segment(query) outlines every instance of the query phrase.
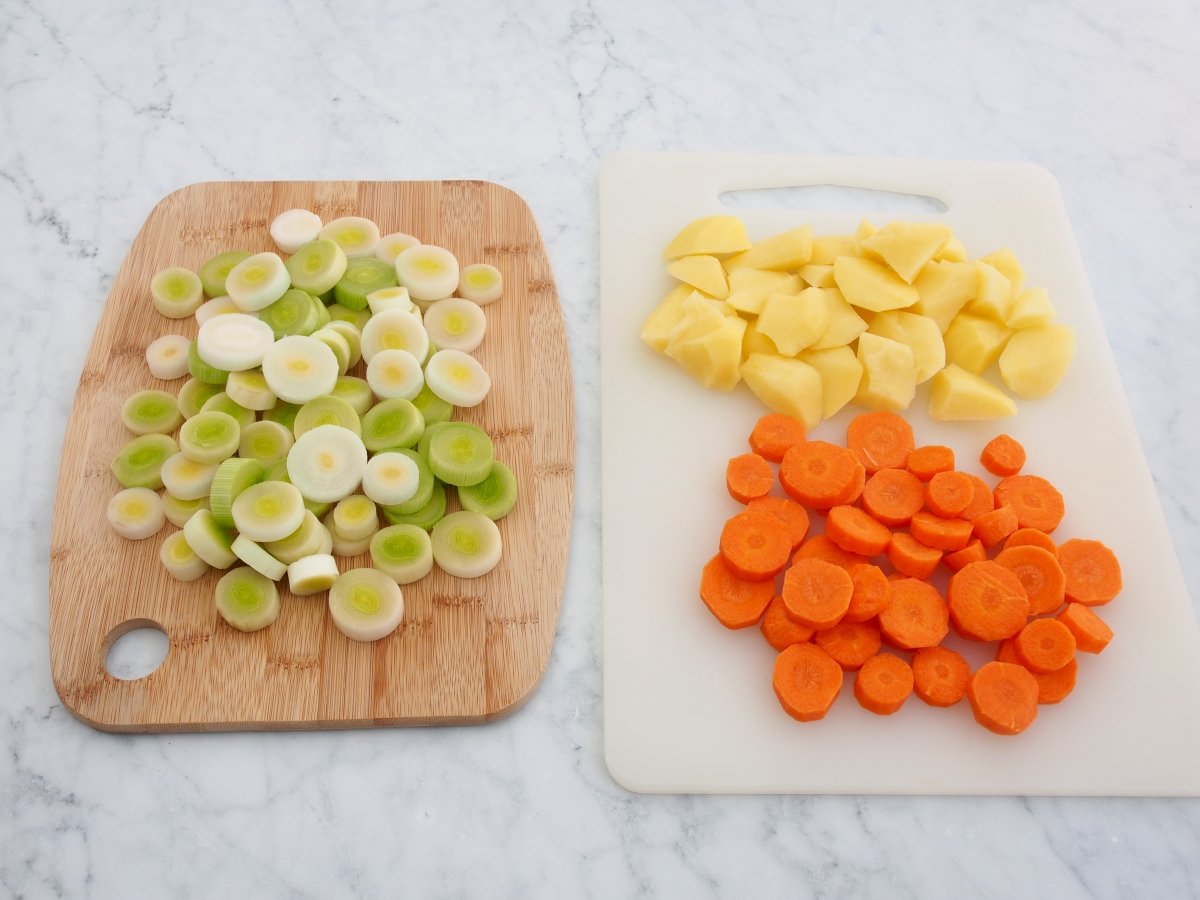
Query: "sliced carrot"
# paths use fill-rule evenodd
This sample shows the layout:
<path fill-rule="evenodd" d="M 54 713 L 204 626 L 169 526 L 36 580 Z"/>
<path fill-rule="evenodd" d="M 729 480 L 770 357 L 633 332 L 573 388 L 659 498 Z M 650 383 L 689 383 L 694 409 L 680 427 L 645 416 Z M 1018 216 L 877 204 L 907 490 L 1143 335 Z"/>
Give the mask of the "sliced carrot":
<path fill-rule="evenodd" d="M 977 539 L 973 539 L 965 547 L 960 550 L 945 554 L 942 558 L 942 562 L 952 571 L 958 571 L 969 563 L 987 559 L 987 553 L 981 542 Z"/>
<path fill-rule="evenodd" d="M 1054 672 L 1042 674 L 1031 672 L 1038 686 L 1038 705 L 1056 704 L 1070 694 L 1076 685 L 1078 666 L 1077 660 L 1072 659 L 1067 665 Z M 996 658 L 998 662 L 1010 663 L 1023 666 L 1015 648 L 1014 639 L 1010 638 L 999 643 Z"/>
<path fill-rule="evenodd" d="M 1019 523 L 1016 511 L 1010 506 L 1001 506 L 970 520 L 974 533 L 981 541 L 986 548 L 990 548 L 1006 538 L 1017 530 Z"/>
<path fill-rule="evenodd" d="M 786 566 L 791 549 L 791 541 L 787 529 L 781 527 L 778 517 L 765 512 L 747 510 L 732 516 L 725 524 L 720 535 L 720 554 L 726 564 L 738 577 L 751 581 L 766 581 L 771 579 Z"/>
<path fill-rule="evenodd" d="M 792 559 L 793 564 L 798 561 L 805 559 L 819 559 L 833 564 L 845 569 L 868 562 L 865 557 L 846 551 L 839 547 L 826 536 L 822 534 L 810 538 L 797 550 Z"/>
<path fill-rule="evenodd" d="M 903 578 L 891 582 L 892 593 L 890 603 L 878 616 L 882 635 L 893 646 L 907 650 L 936 646 L 948 634 L 949 624 L 947 604 L 938 591 L 928 582 L 914 578 Z"/>
<path fill-rule="evenodd" d="M 967 688 L 967 695 L 977 722 L 996 734 L 1013 735 L 1022 732 L 1037 718 L 1038 685 L 1033 675 L 1019 664 L 994 661 L 985 664 L 972 675 Z"/>
<path fill-rule="evenodd" d="M 1056 618 L 1064 624 L 1075 636 L 1077 649 L 1083 652 L 1096 653 L 1102 652 L 1114 636 L 1114 632 L 1092 609 L 1082 604 L 1070 602 Z"/>
<path fill-rule="evenodd" d="M 899 657 L 891 654 L 878 654 L 865 661 L 855 678 L 854 695 L 862 707 L 879 715 L 891 715 L 898 711 L 913 690 L 914 674 L 908 663 Z"/>
<path fill-rule="evenodd" d="M 854 483 L 844 502 L 846 504 L 854 504 L 858 502 L 864 490 L 866 481 L 866 468 L 859 462 L 856 467 Z"/>
<path fill-rule="evenodd" d="M 834 564 L 817 559 L 804 559 L 792 564 L 785 573 L 781 595 L 788 615 L 795 622 L 818 630 L 832 627 L 840 621 L 848 608 L 853 591 L 853 584 L 848 572 Z"/>
<path fill-rule="evenodd" d="M 857 477 L 857 459 L 847 449 L 821 441 L 807 441 L 792 446 L 785 454 L 781 465 L 780 480 L 785 490 L 793 499 L 810 508 L 821 510 L 846 502 L 855 489 Z"/>
<path fill-rule="evenodd" d="M 793 644 L 806 642 L 812 638 L 815 630 L 794 622 L 788 617 L 784 603 L 781 597 L 774 595 L 761 619 L 760 629 L 767 642 L 777 650 L 782 650 Z"/>
<path fill-rule="evenodd" d="M 1052 484 L 1040 476 L 1028 475 L 1016 475 L 1002 479 L 995 489 L 994 496 L 997 507 L 1011 507 L 1016 513 L 1018 527 L 1033 527 L 1048 533 L 1053 532 L 1063 518 L 1065 508 L 1062 495 Z"/>
<path fill-rule="evenodd" d="M 859 564 L 848 567 L 853 587 L 851 601 L 843 620 L 847 622 L 863 622 L 875 617 L 889 606 L 891 598 L 891 583 L 878 566 L 867 564 Z"/>
<path fill-rule="evenodd" d="M 1030 616 L 1054 612 L 1063 604 L 1066 579 L 1063 570 L 1055 556 L 1040 547 L 1029 545 L 1020 545 L 1012 547 L 1007 547 L 995 556 L 995 562 L 1013 572 L 1021 582 L 1028 596 Z"/>
<path fill-rule="evenodd" d="M 1120 565 L 1114 553 L 1102 542 L 1093 540 L 1071 539 L 1059 546 L 1058 560 L 1066 576 L 1065 594 L 1067 599 L 1089 606 L 1103 605 L 1115 598 L 1122 588 L 1122 575 Z"/>
<path fill-rule="evenodd" d="M 1076 642 L 1073 634 L 1065 624 L 1054 618 L 1039 618 L 1031 621 L 1023 627 L 1013 639 L 1013 645 L 1021 662 L 1034 674 L 1050 673 L 1062 668 L 1075 658 Z"/>
<path fill-rule="evenodd" d="M 760 454 L 748 453 L 729 459 L 726 471 L 726 484 L 728 492 L 738 502 L 747 503 L 751 500 L 766 496 L 774 485 L 775 475 L 769 463 Z"/>
<path fill-rule="evenodd" d="M 852 671 L 858 669 L 879 651 L 881 644 L 880 627 L 872 621 L 854 623 L 843 621 L 831 628 L 817 631 L 813 637 L 813 642 L 824 649 L 845 671 Z"/>
<path fill-rule="evenodd" d="M 1056 557 L 1058 553 L 1058 546 L 1051 537 L 1038 529 L 1025 527 L 1027 528 L 1019 528 L 1004 541 L 1004 549 L 1017 546 L 1030 545 L 1040 547 L 1046 550 Z"/>
<path fill-rule="evenodd" d="M 906 532 L 895 532 L 887 550 L 887 557 L 896 570 L 907 577 L 925 579 L 929 578 L 936 569 L 942 557 L 942 551 L 925 545 Z"/>
<path fill-rule="evenodd" d="M 891 540 L 891 533 L 888 528 L 855 506 L 842 505 L 831 508 L 825 524 L 825 535 L 832 541 L 844 550 L 868 557 L 883 554 Z"/>
<path fill-rule="evenodd" d="M 964 473 L 972 482 L 974 488 L 970 505 L 960 513 L 960 517 L 968 520 L 972 520 L 994 509 L 995 505 L 992 489 L 982 478 L 971 473 Z"/>
<path fill-rule="evenodd" d="M 971 672 L 967 661 L 957 652 L 941 646 L 920 649 L 915 652 L 912 663 L 914 690 L 917 696 L 930 706 L 949 707 L 959 702 L 965 695 Z"/>
<path fill-rule="evenodd" d="M 933 513 L 944 518 L 952 518 L 958 516 L 971 505 L 975 489 L 972 479 L 965 473 L 954 471 L 936 473 L 926 485 L 925 496 L 925 506 Z"/>
<path fill-rule="evenodd" d="M 948 447 L 940 445 L 929 445 L 915 448 L 910 454 L 907 461 L 907 470 L 923 482 L 928 482 L 936 473 L 949 471 L 954 469 L 955 459 L 954 451 Z"/>
<path fill-rule="evenodd" d="M 773 462 L 780 462 L 787 450 L 792 446 L 806 440 L 806 431 L 803 422 L 787 415 L 776 413 L 770 413 L 761 417 L 756 423 L 749 437 L 749 444 L 753 452 Z"/>
<path fill-rule="evenodd" d="M 849 424 L 847 434 L 847 446 L 861 461 L 870 475 L 883 468 L 904 468 L 909 455 L 915 446 L 912 428 L 903 418 L 893 412 L 877 411 L 856 416 Z"/>
<path fill-rule="evenodd" d="M 1026 461 L 1026 451 L 1020 443 L 1007 434 L 1001 434 L 994 438 L 985 445 L 981 454 L 980 461 L 989 472 L 999 476 L 1012 476 L 1018 474 Z"/>
<path fill-rule="evenodd" d="M 920 510 L 924 503 L 924 487 L 915 475 L 903 469 L 887 468 L 875 472 L 866 483 L 862 493 L 862 507 L 874 518 L 885 525 L 895 527 L 907 525 L 913 514 Z"/>
<path fill-rule="evenodd" d="M 838 695 L 843 682 L 843 670 L 823 649 L 811 643 L 798 643 L 785 648 L 776 659 L 772 682 L 777 697 L 784 710 L 796 720 L 808 722 L 823 718 Z"/>
<path fill-rule="evenodd" d="M 804 508 L 790 499 L 771 496 L 765 496 L 752 499 L 747 506 L 748 510 L 765 512 L 776 516 L 786 525 L 791 539 L 793 551 L 802 544 L 807 534 L 810 524 L 808 513 Z"/>
<path fill-rule="evenodd" d="M 943 551 L 955 551 L 963 549 L 971 541 L 973 530 L 972 523 L 962 519 L 952 518 L 943 518 L 930 512 L 922 510 L 913 515 L 910 525 L 910 534 L 924 545 Z"/>
<path fill-rule="evenodd" d="M 1026 622 L 1029 612 L 1029 602 L 1022 584 L 1015 574 L 992 560 L 987 560 L 969 564 L 951 576 L 948 589 L 948 601 L 950 616 L 958 632 L 965 638 L 981 641 L 1003 640 L 1017 633 Z"/>
<path fill-rule="evenodd" d="M 716 618 L 726 627 L 732 629 L 744 628 L 756 624 L 771 601 L 775 589 L 771 582 L 755 582 L 742 579 L 729 569 L 719 554 L 710 559 L 703 569 L 700 587 L 700 597 Z"/>

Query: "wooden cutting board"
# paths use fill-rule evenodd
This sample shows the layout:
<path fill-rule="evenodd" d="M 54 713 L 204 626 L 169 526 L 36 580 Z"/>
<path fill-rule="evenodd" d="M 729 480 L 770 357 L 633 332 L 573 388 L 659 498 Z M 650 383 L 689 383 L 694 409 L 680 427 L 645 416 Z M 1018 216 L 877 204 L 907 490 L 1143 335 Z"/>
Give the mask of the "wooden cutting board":
<path fill-rule="evenodd" d="M 65 438 L 57 488 L 50 567 L 50 639 L 53 682 L 66 707 L 87 724 L 109 731 L 239 730 L 358 727 L 483 722 L 503 717 L 521 705 L 540 681 L 553 642 L 568 557 L 574 469 L 574 418 L 570 362 L 555 283 L 532 212 L 517 193 L 481 180 L 428 182 L 219 182 L 190 185 L 167 196 L 151 212 L 118 272 L 86 360 Z M 405 588 L 404 623 L 388 638 L 368 644 L 349 641 L 332 625 L 324 595 L 297 599 L 281 585 L 282 613 L 274 626 L 248 636 L 229 628 L 214 610 L 213 593 L 219 571 L 186 585 L 170 578 L 158 560 L 160 542 L 175 528 L 169 524 L 154 538 L 134 543 L 117 537 L 105 522 L 105 505 L 120 486 L 108 469 L 111 458 L 130 437 L 118 419 L 122 401 L 138 389 L 180 387 L 151 379 L 144 361 L 145 347 L 162 333 L 196 334 L 195 319 L 173 322 L 155 313 L 147 287 L 153 273 L 171 264 L 195 268 L 222 249 L 274 250 L 267 228 L 275 215 L 292 207 L 310 208 L 327 221 L 342 215 L 366 215 L 386 232 L 404 231 L 452 250 L 463 263 L 489 262 L 503 271 L 505 296 L 486 308 L 489 332 L 475 354 L 493 376 L 493 390 L 481 406 L 455 414 L 486 429 L 517 476 L 521 493 L 515 510 L 499 523 L 505 550 L 500 566 L 479 580 L 456 579 L 439 572 Z M 104 669 L 110 644 L 130 630 L 147 625 L 165 630 L 170 647 L 159 669 L 139 680 L 119 680 Z M 366 555 L 340 564 L 343 570 L 371 564 Z"/>
<path fill-rule="evenodd" d="M 961 794 L 1200 794 L 1200 630 L 1056 182 L 1043 168 L 1018 164 L 691 154 L 622 154 L 606 159 L 601 175 L 601 327 L 605 751 L 609 769 L 621 784 L 638 791 Z M 755 627 L 734 633 L 723 628 L 698 599 L 699 573 L 716 548 L 722 522 L 738 508 L 725 491 L 723 475 L 727 458 L 747 451 L 746 436 L 764 408 L 743 386 L 728 394 L 706 390 L 638 339 L 641 321 L 672 286 L 660 254 L 669 240 L 692 218 L 723 212 L 742 214 L 752 241 L 809 222 L 817 234 L 851 233 L 863 216 L 880 225 L 900 217 L 948 222 L 974 257 L 1009 245 L 1025 266 L 1029 284 L 1046 286 L 1062 320 L 1076 328 L 1079 353 L 1058 391 L 1042 401 L 1020 401 L 1016 418 L 990 423 L 934 423 L 926 413 L 928 384 L 905 413 L 921 443 L 953 446 L 961 466 L 978 472 L 979 451 L 994 434 L 1008 431 L 1029 449 L 1026 470 L 1049 478 L 1065 495 L 1067 514 L 1054 537 L 1099 537 L 1118 553 L 1126 579 L 1123 594 L 1100 611 L 1117 635 L 1102 655 L 1079 654 L 1078 687 L 1059 705 L 1042 707 L 1032 728 L 1015 738 L 1000 738 L 974 724 L 967 703 L 939 711 L 912 699 L 893 717 L 876 717 L 856 705 L 850 676 L 826 720 L 800 725 L 782 712 L 770 686 L 775 654 Z M 945 212 L 894 215 L 860 194 L 838 206 L 779 208 L 729 209 L 721 192 L 806 185 L 847 187 L 937 197 Z M 813 431 L 813 437 L 843 443 L 849 418 L 861 410 L 848 408 Z M 978 667 L 985 648 L 963 646 Z"/>

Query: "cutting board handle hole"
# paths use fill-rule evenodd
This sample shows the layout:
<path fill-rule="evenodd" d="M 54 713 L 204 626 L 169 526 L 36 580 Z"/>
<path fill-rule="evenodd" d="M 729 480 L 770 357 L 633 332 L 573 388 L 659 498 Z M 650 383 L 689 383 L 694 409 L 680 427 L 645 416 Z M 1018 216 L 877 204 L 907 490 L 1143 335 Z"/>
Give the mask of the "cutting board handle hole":
<path fill-rule="evenodd" d="M 718 199 L 722 204 L 735 209 L 793 210 L 798 212 L 853 213 L 857 215 L 864 211 L 876 214 L 899 216 L 921 216 L 948 212 L 947 204 L 932 196 L 833 184 L 820 184 L 731 190 L 721 192 Z"/>
<path fill-rule="evenodd" d="M 118 625 L 109 634 L 107 640 L 108 647 L 105 660 L 105 669 L 116 679 L 129 681 L 144 678 L 157 670 L 164 660 L 169 649 L 169 640 L 161 625 L 149 619 L 132 619 Z"/>

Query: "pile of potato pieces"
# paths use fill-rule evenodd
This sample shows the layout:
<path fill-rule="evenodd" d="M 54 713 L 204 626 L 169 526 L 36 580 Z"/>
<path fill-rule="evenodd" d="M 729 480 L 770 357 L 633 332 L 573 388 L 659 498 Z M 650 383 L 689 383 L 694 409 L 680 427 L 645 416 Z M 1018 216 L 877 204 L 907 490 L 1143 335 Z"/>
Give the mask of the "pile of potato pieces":
<path fill-rule="evenodd" d="M 947 224 L 896 220 L 879 229 L 864 220 L 853 235 L 815 237 L 807 224 L 752 244 L 742 220 L 730 214 L 697 219 L 682 229 L 664 251 L 668 274 L 681 282 L 646 319 L 640 336 L 648 345 L 671 358 L 706 387 L 730 391 L 742 380 L 769 409 L 802 419 L 810 429 L 851 402 L 870 409 L 900 411 L 911 405 L 917 385 L 931 379 L 929 413 L 937 420 L 983 420 L 1015 415 L 1017 405 L 1003 390 L 981 376 L 995 364 L 1007 389 L 1024 398 L 1045 397 L 1057 387 L 1075 354 L 1075 335 L 1069 326 L 1055 322 L 1055 311 L 1044 288 L 1024 288 L 1025 273 L 1012 251 L 1005 248 L 972 261 Z"/>

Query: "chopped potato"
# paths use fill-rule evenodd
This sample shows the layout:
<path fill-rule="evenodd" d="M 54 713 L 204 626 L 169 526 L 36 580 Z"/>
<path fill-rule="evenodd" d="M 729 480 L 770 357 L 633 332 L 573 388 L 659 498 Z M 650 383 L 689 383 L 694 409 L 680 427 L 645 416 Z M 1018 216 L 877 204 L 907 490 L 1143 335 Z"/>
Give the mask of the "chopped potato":
<path fill-rule="evenodd" d="M 1000 374 L 1007 387 L 1020 397 L 1035 398 L 1046 396 L 1058 386 L 1075 354 L 1076 344 L 1073 331 L 1065 325 L 1058 324 L 1023 329 L 1012 336 L 999 359 Z"/>
<path fill-rule="evenodd" d="M 783 356 L 793 356 L 810 346 L 824 334 L 830 322 L 829 308 L 821 289 L 810 288 L 796 295 L 778 294 L 769 295 L 757 322 L 757 330 L 771 339 Z"/>
<path fill-rule="evenodd" d="M 814 367 L 797 359 L 774 355 L 754 353 L 741 366 L 741 377 L 753 393 L 770 409 L 802 420 L 807 428 L 813 428 L 822 420 L 822 378 Z"/>
<path fill-rule="evenodd" d="M 946 362 L 946 352 L 941 331 L 933 319 L 903 310 L 893 310 L 879 313 L 872 319 L 868 332 L 905 344 L 912 350 L 916 372 L 916 384 L 923 383 L 943 368 Z"/>
<path fill-rule="evenodd" d="M 956 262 L 961 263 L 968 261 L 968 256 L 965 247 L 957 237 L 951 236 L 934 258 L 939 261 Z"/>
<path fill-rule="evenodd" d="M 856 396 L 862 377 L 863 367 L 849 346 L 844 345 L 825 349 L 811 349 L 803 351 L 797 358 L 813 367 L 821 375 L 822 389 L 822 414 L 825 419 L 835 414 Z"/>
<path fill-rule="evenodd" d="M 1033 288 L 1022 292 L 1014 298 L 1009 315 L 1005 323 L 1009 328 L 1017 330 L 1050 324 L 1054 320 L 1055 312 L 1045 288 Z"/>
<path fill-rule="evenodd" d="M 973 264 L 935 260 L 925 265 L 912 284 L 918 290 L 919 300 L 909 309 L 915 313 L 927 316 L 935 320 L 944 334 L 954 317 L 976 296 L 978 285 L 978 272 Z"/>
<path fill-rule="evenodd" d="M 1012 250 L 1008 248 L 1004 248 L 981 257 L 979 261 L 990 265 L 1006 277 L 1010 283 L 1014 295 L 1022 290 L 1025 279 L 1025 272 Z"/>
<path fill-rule="evenodd" d="M 726 301 L 739 312 L 750 315 L 759 315 L 767 296 L 773 293 L 796 294 L 803 288 L 799 275 L 772 271 L 744 268 L 736 270 L 729 275 L 730 293 Z"/>
<path fill-rule="evenodd" d="M 667 269 L 669 275 L 709 295 L 719 299 L 725 299 L 729 292 L 728 278 L 720 261 L 712 255 L 685 256 L 668 264 Z"/>
<path fill-rule="evenodd" d="M 886 310 L 911 307 L 919 299 L 918 290 L 905 282 L 885 265 L 872 260 L 854 257 L 839 257 L 834 264 L 834 276 L 838 287 L 847 301 L 854 306 L 877 312 Z"/>
<path fill-rule="evenodd" d="M 726 259 L 725 265 L 728 271 L 744 268 L 772 270 L 794 270 L 810 261 L 812 254 L 813 231 L 810 226 L 802 226 L 766 239 L 753 245 L 750 249 Z"/>
<path fill-rule="evenodd" d="M 798 268 L 798 274 L 809 286 L 823 288 L 836 286 L 833 276 L 833 264 L 809 264 Z"/>
<path fill-rule="evenodd" d="M 961 312 L 953 321 L 943 336 L 945 345 L 947 362 L 955 364 L 974 374 L 981 374 L 997 361 L 1012 333 L 1008 328 L 998 322 Z"/>
<path fill-rule="evenodd" d="M 715 215 L 698 219 L 685 226 L 666 247 L 662 256 L 668 261 L 691 255 L 723 255 L 737 253 L 747 250 L 752 246 L 741 218 L 731 215 Z"/>
<path fill-rule="evenodd" d="M 1013 289 L 1010 280 L 998 270 L 985 262 L 977 261 L 978 284 L 976 298 L 967 306 L 966 311 L 971 314 L 991 319 L 1000 323 L 1006 322 L 1009 316 L 1013 297 Z"/>
<path fill-rule="evenodd" d="M 951 229 L 944 224 L 929 222 L 910 222 L 897 221 L 888 224 L 874 234 L 861 241 L 861 247 L 879 257 L 905 282 L 911 284 L 923 266 L 932 259 L 951 236 Z"/>
<path fill-rule="evenodd" d="M 854 399 L 856 403 L 871 409 L 897 411 L 906 409 L 915 395 L 916 383 L 916 372 L 912 350 L 905 344 L 866 332 L 859 338 L 857 357 L 863 368 L 861 383 Z"/>
<path fill-rule="evenodd" d="M 807 290 L 820 290 L 829 312 L 829 323 L 821 337 L 811 345 L 811 349 L 827 349 L 852 343 L 863 331 L 867 330 L 867 323 L 845 299 L 839 290 L 835 287 L 822 289 L 812 288 Z"/>
<path fill-rule="evenodd" d="M 840 235 L 838 236 L 820 236 L 813 239 L 810 265 L 832 265 L 838 256 L 857 256 L 857 243 L 855 235 Z"/>
<path fill-rule="evenodd" d="M 931 380 L 929 414 L 933 419 L 943 421 L 969 421 L 1001 418 L 1017 414 L 1017 407 L 1013 400 L 992 384 L 977 375 L 971 373 L 951 363 Z"/>
<path fill-rule="evenodd" d="M 687 284 L 681 284 L 671 291 L 661 303 L 652 311 L 643 324 L 640 336 L 643 341 L 655 350 L 661 353 L 665 352 L 670 333 L 684 317 L 683 301 L 693 291 Z"/>

